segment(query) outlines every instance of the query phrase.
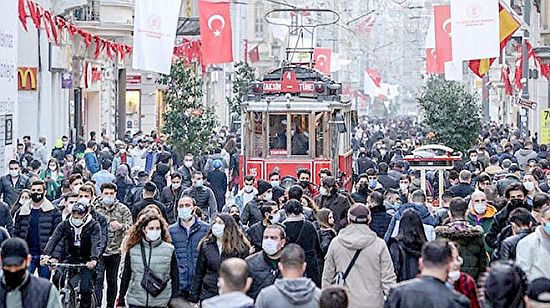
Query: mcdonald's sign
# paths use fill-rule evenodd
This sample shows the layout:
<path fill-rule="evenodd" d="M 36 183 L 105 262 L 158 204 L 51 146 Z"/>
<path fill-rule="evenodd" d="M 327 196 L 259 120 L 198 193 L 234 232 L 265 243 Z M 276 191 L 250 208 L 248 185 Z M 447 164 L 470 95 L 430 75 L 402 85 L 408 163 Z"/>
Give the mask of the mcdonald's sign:
<path fill-rule="evenodd" d="M 19 67 L 17 71 L 18 90 L 37 90 L 37 68 L 35 67 Z"/>

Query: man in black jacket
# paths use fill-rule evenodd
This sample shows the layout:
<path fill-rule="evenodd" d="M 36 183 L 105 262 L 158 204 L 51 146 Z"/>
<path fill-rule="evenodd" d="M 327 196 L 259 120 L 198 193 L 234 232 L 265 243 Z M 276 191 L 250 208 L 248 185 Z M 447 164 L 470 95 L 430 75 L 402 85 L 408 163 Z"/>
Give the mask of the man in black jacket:
<path fill-rule="evenodd" d="M 267 201 L 260 207 L 260 211 L 263 217 L 262 221 L 260 221 L 252 225 L 246 232 L 246 234 L 255 252 L 262 251 L 262 247 L 263 235 L 266 227 L 272 224 L 279 222 L 280 216 L 278 212 L 278 207 L 276 202 L 272 201 Z"/>
<path fill-rule="evenodd" d="M 348 198 L 342 194 L 338 192 L 338 187 L 336 183 L 336 179 L 332 176 L 326 176 L 322 181 L 322 185 L 320 188 L 320 194 L 317 200 L 317 205 L 321 208 L 326 208 L 330 209 L 333 213 L 334 217 L 334 228 L 336 232 L 337 232 L 347 224 L 347 212 L 351 206 Z"/>
<path fill-rule="evenodd" d="M 399 184 L 398 180 L 388 175 L 388 166 L 385 162 L 381 162 L 378 167 L 378 182 L 383 186 L 384 190 L 393 189 L 397 189 L 399 188 Z"/>
<path fill-rule="evenodd" d="M 22 189 L 30 188 L 30 182 L 27 176 L 21 174 L 20 163 L 16 160 L 11 160 L 8 165 L 9 170 L 8 174 L 0 178 L 0 194 L 3 198 L 3 201 L 7 203 L 10 207 L 14 205 L 17 201 L 20 193 Z"/>
<path fill-rule="evenodd" d="M 182 177 L 179 172 L 175 172 L 170 175 L 171 181 L 171 185 L 164 187 L 160 194 L 160 202 L 165 206 L 168 218 L 168 222 L 170 225 L 176 222 L 177 215 L 176 210 L 176 203 L 179 199 L 183 193 L 182 182 Z"/>
<path fill-rule="evenodd" d="M 92 290 L 92 271 L 96 266 L 101 254 L 100 248 L 101 242 L 101 229 L 99 223 L 93 219 L 88 208 L 90 203 L 79 201 L 73 205 L 71 216 L 60 224 L 56 229 L 48 242 L 44 251 L 44 255 L 41 261 L 41 266 L 50 263 L 54 264 L 61 260 L 67 263 L 78 264 L 85 263 L 87 268 L 80 271 L 80 278 L 81 307 L 90 307 Z"/>
<path fill-rule="evenodd" d="M 405 281 L 399 284 L 395 288 L 391 289 L 385 304 L 385 308 L 414 308 L 418 307 L 429 308 L 446 307 L 451 308 L 470 307 L 470 300 L 465 296 L 446 286 L 447 279 L 453 262 L 452 257 L 452 250 L 450 245 L 447 241 L 437 240 L 425 244 L 422 250 L 422 255 L 419 261 L 419 265 L 421 269 L 421 277 Z"/>
<path fill-rule="evenodd" d="M 160 211 L 165 219 L 167 219 L 167 215 L 166 210 L 164 205 L 155 199 L 155 195 L 157 194 L 157 189 L 156 185 L 152 182 L 145 182 L 143 189 L 143 200 L 137 203 L 130 209 L 132 213 L 132 220 L 137 222 L 137 217 L 141 211 L 147 206 L 152 204 L 157 206 Z"/>
<path fill-rule="evenodd" d="M 508 260 L 515 261 L 516 255 L 516 248 L 519 241 L 531 233 L 531 225 L 532 227 L 531 214 L 526 209 L 522 208 L 518 208 L 513 210 L 510 214 L 509 221 L 511 225 L 512 231 L 514 235 L 510 236 L 503 240 L 498 253 L 499 260 Z"/>
<path fill-rule="evenodd" d="M 369 224 L 369 228 L 376 233 L 378 237 L 383 239 L 385 234 L 392 219 L 392 216 L 386 212 L 386 208 L 384 205 L 384 198 L 381 193 L 376 192 L 372 192 L 367 199 L 367 205 L 370 209 L 371 213 L 371 220 Z"/>
<path fill-rule="evenodd" d="M 448 189 L 457 197 L 465 198 L 469 196 L 473 193 L 474 189 L 471 184 L 472 174 L 470 171 L 466 170 L 462 170 L 459 174 L 459 184 L 451 187 Z"/>
<path fill-rule="evenodd" d="M 256 299 L 257 296 L 262 289 L 274 283 L 275 279 L 282 277 L 278 269 L 278 263 L 283 249 L 286 243 L 286 234 L 284 228 L 278 224 L 273 224 L 266 227 L 264 231 L 262 244 L 263 250 L 245 258 L 249 268 L 250 275 L 253 280 L 252 285 L 247 294 L 251 298 Z"/>
<path fill-rule="evenodd" d="M 128 206 L 129 209 L 132 209 L 139 202 L 143 201 L 143 192 L 145 183 L 148 182 L 149 177 L 147 173 L 144 171 L 139 171 L 137 175 L 138 183 L 133 187 L 129 190 L 124 198 L 124 202 L 123 203 Z"/>

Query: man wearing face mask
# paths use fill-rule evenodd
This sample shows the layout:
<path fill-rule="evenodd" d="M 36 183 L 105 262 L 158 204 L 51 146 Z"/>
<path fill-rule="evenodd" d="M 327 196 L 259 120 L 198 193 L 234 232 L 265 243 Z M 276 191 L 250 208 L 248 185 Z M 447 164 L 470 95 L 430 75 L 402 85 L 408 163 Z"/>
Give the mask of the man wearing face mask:
<path fill-rule="evenodd" d="M 109 222 L 107 246 L 102 259 L 104 267 L 104 274 L 107 278 L 107 307 L 113 307 L 114 305 L 117 293 L 117 278 L 121 257 L 121 250 L 122 242 L 127 230 L 132 226 L 132 218 L 131 211 L 123 204 L 116 199 L 116 194 L 117 188 L 115 184 L 111 183 L 104 183 L 101 187 L 101 198 L 96 207 L 97 212 L 104 215 Z"/>
<path fill-rule="evenodd" d="M 260 211 L 263 217 L 262 221 L 260 221 L 251 226 L 246 232 L 247 237 L 255 252 L 262 251 L 262 239 L 265 228 L 270 225 L 276 223 L 280 222 L 280 215 L 276 202 L 272 201 L 267 201 L 260 207 Z"/>
<path fill-rule="evenodd" d="M 182 187 L 185 189 L 191 187 L 192 183 L 192 174 L 195 170 L 193 167 L 194 162 L 193 155 L 189 153 L 184 156 L 184 159 L 183 164 L 178 170 L 178 171 L 182 176 Z"/>
<path fill-rule="evenodd" d="M 58 226 L 48 242 L 41 260 L 41 266 L 50 263 L 54 265 L 60 260 L 66 263 L 77 264 L 86 263 L 86 268 L 81 270 L 80 274 L 80 283 L 81 307 L 90 307 L 91 302 L 93 271 L 96 267 L 101 254 L 101 228 L 98 222 L 89 213 L 89 203 L 82 199 L 73 205 L 71 217 L 63 222 Z"/>
<path fill-rule="evenodd" d="M 452 249 L 448 242 L 443 240 L 436 240 L 425 244 L 422 250 L 422 254 L 418 264 L 421 269 L 421 277 L 406 281 L 399 284 L 394 288 L 390 292 L 384 307 L 389 308 L 410 308 L 423 307 L 427 308 L 446 307 L 470 307 L 471 302 L 467 297 L 453 290 L 446 285 L 453 262 L 452 255 Z"/>
<path fill-rule="evenodd" d="M 351 205 L 347 197 L 342 194 L 338 192 L 338 189 L 335 178 L 331 176 L 326 176 L 322 181 L 322 185 L 319 190 L 321 195 L 317 198 L 316 202 L 319 208 L 328 208 L 333 212 L 334 216 L 334 228 L 336 232 L 337 232 L 346 225 L 347 221 L 346 215 Z"/>
<path fill-rule="evenodd" d="M 549 278 L 550 276 L 550 208 L 548 207 L 541 211 L 540 220 L 541 218 L 541 225 L 536 228 L 536 230 L 518 242 L 516 249 L 516 263 L 526 274 L 530 282 L 538 278 Z"/>
<path fill-rule="evenodd" d="M 59 293 L 52 283 L 45 279 L 37 277 L 28 273 L 27 269 L 32 259 L 26 242 L 19 238 L 7 239 L 1 246 L 0 261 L 2 264 L 3 274 L 0 283 L 0 298 L 3 300 L 2 307 L 26 307 L 57 308 L 62 307 Z"/>
<path fill-rule="evenodd" d="M 286 233 L 284 228 L 278 224 L 273 224 L 266 227 L 264 231 L 262 245 L 262 250 L 246 258 L 247 263 L 250 271 L 250 276 L 253 282 L 251 287 L 247 294 L 254 299 L 258 296 L 259 292 L 264 288 L 274 283 L 275 279 L 281 278 L 281 274 L 278 268 L 278 263 L 283 249 L 286 243 Z"/>
<path fill-rule="evenodd" d="M 299 184 L 304 190 L 304 194 L 311 198 L 315 199 L 319 194 L 319 192 L 312 183 L 311 180 L 311 171 L 308 169 L 304 168 L 300 168 L 297 172 L 297 176 L 298 178 Z"/>
<path fill-rule="evenodd" d="M 14 237 L 18 237 L 25 240 L 28 244 L 30 253 L 32 256 L 32 260 L 28 267 L 31 274 L 38 268 L 38 273 L 41 278 L 50 278 L 50 271 L 47 266 L 40 266 L 40 258 L 49 239 L 58 225 L 63 220 L 60 211 L 53 206 L 45 197 L 45 183 L 42 181 L 34 181 L 31 187 L 31 200 L 27 201 L 15 214 Z"/>
<path fill-rule="evenodd" d="M 236 204 L 239 208 L 241 212 L 246 204 L 254 199 L 258 193 L 258 191 L 254 186 L 255 180 L 254 176 L 250 175 L 246 175 L 244 178 L 244 187 L 240 190 L 238 192 L 236 196 L 235 197 L 235 202 Z"/>
<path fill-rule="evenodd" d="M 172 239 L 172 243 L 175 248 L 175 253 L 179 270 L 179 296 L 188 301 L 190 300 L 189 294 L 195 271 L 195 267 L 197 262 L 198 252 L 198 245 L 201 240 L 208 232 L 209 228 L 208 224 L 197 219 L 194 214 L 195 202 L 190 196 L 182 196 L 177 202 L 177 212 L 178 218 L 176 223 L 172 224 L 169 228 L 169 232 Z"/>
<path fill-rule="evenodd" d="M 201 171 L 193 171 L 192 176 L 193 181 L 193 185 L 185 190 L 184 189 L 183 195 L 187 195 L 192 197 L 195 201 L 197 207 L 203 211 L 209 219 L 215 216 L 217 212 L 217 202 L 214 194 L 212 190 L 204 184 L 204 177 Z"/>
<path fill-rule="evenodd" d="M 175 172 L 170 175 L 170 179 L 171 185 L 167 186 L 163 188 L 160 194 L 160 202 L 165 205 L 168 218 L 168 223 L 171 224 L 175 223 L 177 219 L 176 203 L 178 199 L 179 199 L 183 192 L 182 183 L 182 177 L 179 172 Z"/>
<path fill-rule="evenodd" d="M 466 215 L 466 220 L 470 225 L 475 227 L 480 226 L 486 235 L 489 231 L 491 226 L 494 220 L 494 216 L 496 215 L 497 211 L 495 207 L 488 203 L 487 198 L 485 193 L 477 190 L 471 195 L 470 202 L 468 211 Z M 485 249 L 490 255 L 493 249 L 485 243 Z"/>
<path fill-rule="evenodd" d="M 11 160 L 8 164 L 9 169 L 8 174 L 0 178 L 0 195 L 2 195 L 4 202 L 11 206 L 16 203 L 18 198 L 21 191 L 26 188 L 30 188 L 30 182 L 27 176 L 21 174 L 21 167 L 19 162 L 15 160 Z"/>
<path fill-rule="evenodd" d="M 266 201 L 272 201 L 272 187 L 270 183 L 266 181 L 259 180 L 257 185 L 258 187 L 258 193 L 256 197 L 245 205 L 241 214 L 241 221 L 244 225 L 251 226 L 258 222 L 260 222 L 263 218 L 260 208 Z"/>

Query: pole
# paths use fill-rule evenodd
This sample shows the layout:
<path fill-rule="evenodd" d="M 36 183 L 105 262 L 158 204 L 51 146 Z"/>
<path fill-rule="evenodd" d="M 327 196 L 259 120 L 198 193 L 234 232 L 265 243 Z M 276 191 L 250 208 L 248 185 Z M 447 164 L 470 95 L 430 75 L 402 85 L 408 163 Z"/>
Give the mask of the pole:
<path fill-rule="evenodd" d="M 74 89 L 74 137 L 73 142 L 77 141 L 78 137 L 83 136 L 82 125 L 81 111 L 82 109 L 82 88 L 79 87 Z"/>
<path fill-rule="evenodd" d="M 247 63 L 248 61 L 248 39 L 245 39 L 244 42 L 244 62 Z"/>
<path fill-rule="evenodd" d="M 522 57 L 523 65 L 523 70 L 522 75 L 524 79 L 525 77 L 526 82 L 522 89 L 521 98 L 525 99 L 529 99 L 528 81 L 529 79 L 529 60 L 527 42 L 530 35 L 529 31 L 527 28 L 524 31 L 523 46 L 523 53 Z M 524 10 L 523 15 L 525 24 L 530 25 L 531 1 L 524 1 Z"/>
<path fill-rule="evenodd" d="M 117 110 L 118 114 L 117 121 L 117 134 L 119 139 L 123 141 L 126 129 L 126 68 L 121 68 L 123 69 L 118 69 L 117 98 Z M 141 99 L 140 101 L 140 114 L 141 112 Z M 138 128 L 141 129 L 141 127 Z"/>
<path fill-rule="evenodd" d="M 489 89 L 488 85 L 489 81 L 489 75 L 487 74 L 486 73 L 482 79 L 482 104 L 483 120 L 485 121 L 489 121 L 489 93 Z"/>

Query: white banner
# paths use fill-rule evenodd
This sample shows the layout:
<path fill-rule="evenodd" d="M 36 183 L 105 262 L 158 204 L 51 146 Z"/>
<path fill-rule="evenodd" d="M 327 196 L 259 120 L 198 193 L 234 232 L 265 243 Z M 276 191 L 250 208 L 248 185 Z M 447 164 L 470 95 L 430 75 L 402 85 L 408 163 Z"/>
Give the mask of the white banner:
<path fill-rule="evenodd" d="M 428 30 L 426 37 L 425 48 L 428 49 L 434 49 L 436 48 L 435 43 L 435 31 L 434 22 L 433 9 L 431 13 L 432 14 L 429 25 Z"/>
<path fill-rule="evenodd" d="M 175 42 L 176 31 L 179 13 L 180 12 L 181 0 L 163 0 L 161 5 L 159 0 L 140 0 L 135 2 L 134 34 L 132 67 L 135 69 L 158 72 L 158 73 L 169 74 L 172 61 L 173 50 Z"/>
<path fill-rule="evenodd" d="M 444 63 L 444 67 L 445 79 L 449 81 L 462 81 L 463 79 L 463 66 L 462 61 L 450 61 Z"/>
<path fill-rule="evenodd" d="M 500 51 L 499 12 L 498 0 L 451 0 L 451 6 L 452 52 L 454 60 L 468 60 L 499 57 Z"/>
<path fill-rule="evenodd" d="M 18 28 L 19 24 L 18 15 L 18 6 L 17 1 L 3 1 L 0 13 L 0 98 L 0 174 L 5 174 L 6 165 L 14 156 L 14 147 L 17 138 L 18 84 L 17 72 L 18 70 Z M 27 24 L 31 22 L 29 17 Z"/>

